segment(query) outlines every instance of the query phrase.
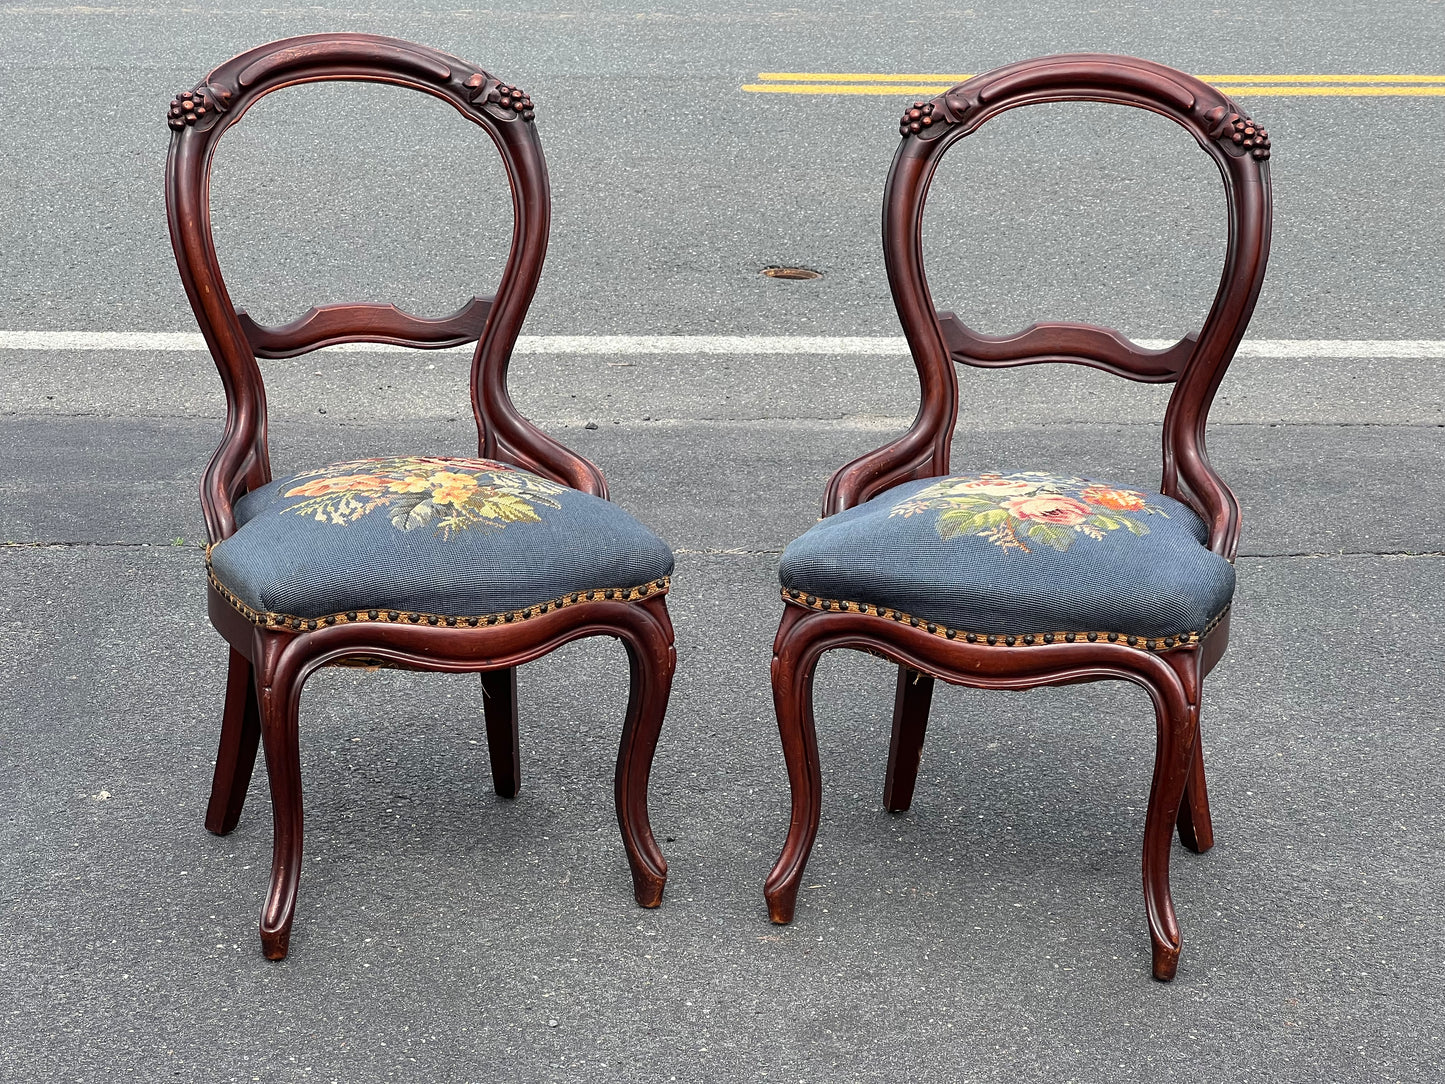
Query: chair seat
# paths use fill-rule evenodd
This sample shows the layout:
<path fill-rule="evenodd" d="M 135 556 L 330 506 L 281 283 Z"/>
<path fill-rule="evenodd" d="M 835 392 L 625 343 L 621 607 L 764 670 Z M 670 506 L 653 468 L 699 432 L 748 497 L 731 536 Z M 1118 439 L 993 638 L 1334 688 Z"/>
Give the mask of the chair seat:
<path fill-rule="evenodd" d="M 361 610 L 452 616 L 506 614 L 582 592 L 617 590 L 617 597 L 630 598 L 663 587 L 674 563 L 669 547 L 616 504 L 501 463 L 466 458 L 400 457 L 339 463 L 272 482 L 244 496 L 235 505 L 236 532 L 212 548 L 208 560 L 212 578 L 238 608 L 250 609 L 253 621 L 271 616 L 315 618 Z"/>
<path fill-rule="evenodd" d="M 786 548 L 779 571 L 784 590 L 805 604 L 853 603 L 978 634 L 1016 637 L 1098 632 L 1145 638 L 1156 648 L 1192 642 L 1210 629 L 1228 607 L 1236 581 L 1232 564 L 1208 549 L 1206 525 L 1189 507 L 1162 494 L 1081 478 L 1024 472 L 962 475 L 909 482 L 822 521 Z"/>

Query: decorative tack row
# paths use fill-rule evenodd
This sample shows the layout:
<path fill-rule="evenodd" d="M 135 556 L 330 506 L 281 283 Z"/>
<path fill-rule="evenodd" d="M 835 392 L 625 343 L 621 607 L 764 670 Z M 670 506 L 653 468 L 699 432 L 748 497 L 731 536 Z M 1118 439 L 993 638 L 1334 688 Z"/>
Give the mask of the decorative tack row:
<path fill-rule="evenodd" d="M 1059 643 L 1108 642 L 1158 652 L 1197 645 L 1214 630 L 1229 611 L 1229 606 L 1212 618 L 1203 630 L 1156 638 L 1136 636 L 1117 632 L 1080 632 L 1074 631 L 1014 634 L 980 633 L 960 630 L 914 616 L 902 611 L 855 602 L 826 599 L 800 591 L 784 588 L 781 594 L 785 601 L 816 610 L 875 616 L 908 625 L 949 640 L 958 640 L 991 646 L 1040 646 Z"/>
<path fill-rule="evenodd" d="M 631 588 L 612 588 L 572 593 L 522 609 L 481 615 L 439 615 L 388 608 L 374 608 L 351 610 L 315 618 L 256 611 L 223 585 L 208 566 L 208 579 L 212 588 L 249 622 L 260 627 L 301 631 L 313 631 L 324 627 L 354 623 L 380 623 L 457 628 L 478 628 L 519 622 L 582 603 L 605 600 L 631 602 L 667 593 L 670 588 L 670 576 Z"/>

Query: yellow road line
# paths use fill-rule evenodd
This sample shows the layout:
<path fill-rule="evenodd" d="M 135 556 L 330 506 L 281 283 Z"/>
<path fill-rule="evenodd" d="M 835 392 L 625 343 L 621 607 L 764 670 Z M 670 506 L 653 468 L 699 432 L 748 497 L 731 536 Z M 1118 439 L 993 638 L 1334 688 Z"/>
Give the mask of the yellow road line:
<path fill-rule="evenodd" d="M 1423 84 L 1440 83 L 1445 84 L 1445 75 L 1415 75 L 1409 74 L 1381 75 L 1347 75 L 1335 74 L 1277 75 L 1202 75 L 1197 77 L 1209 83 L 1228 82 L 1267 83 L 1342 83 L 1365 84 L 1388 83 L 1419 83 Z"/>
<path fill-rule="evenodd" d="M 1199 77 L 1233 94 L 1256 96 L 1445 96 L 1445 75 L 1405 74 L 1401 75 L 1275 74 L 1271 75 L 1208 75 Z M 752 93 L 915 96 L 940 94 L 972 76 L 965 74 L 912 74 L 765 72 L 758 74 L 759 82 L 742 85 L 741 90 Z"/>
<path fill-rule="evenodd" d="M 1227 74 L 1197 76 L 1208 82 L 1288 83 L 1299 82 L 1343 83 L 1445 83 L 1445 75 L 1401 74 L 1261 74 L 1255 75 Z M 907 82 L 948 83 L 952 85 L 972 77 L 971 74 L 926 73 L 922 74 L 878 73 L 837 73 L 763 72 L 756 77 L 762 82 L 879 82 L 896 83 Z"/>
<path fill-rule="evenodd" d="M 946 92 L 955 83 L 928 86 L 871 84 L 867 85 L 847 84 L 746 84 L 741 87 L 743 91 L 755 93 L 817 94 L 844 95 L 883 95 L 902 96 L 926 94 L 931 96 Z"/>
<path fill-rule="evenodd" d="M 1315 86 L 1256 86 L 1224 84 L 1219 87 L 1233 95 L 1248 96 L 1445 96 L 1445 86 L 1365 86 L 1343 87 Z M 949 90 L 955 84 L 925 85 L 844 84 L 744 84 L 741 91 L 752 93 L 832 95 L 917 96 L 922 95 L 935 96 Z"/>
<path fill-rule="evenodd" d="M 883 82 L 895 83 L 906 82 L 946 82 L 951 86 L 970 78 L 972 74 L 942 74 L 938 73 L 910 74 L 821 73 L 784 73 L 762 72 L 756 77 L 762 81 L 807 82 Z"/>

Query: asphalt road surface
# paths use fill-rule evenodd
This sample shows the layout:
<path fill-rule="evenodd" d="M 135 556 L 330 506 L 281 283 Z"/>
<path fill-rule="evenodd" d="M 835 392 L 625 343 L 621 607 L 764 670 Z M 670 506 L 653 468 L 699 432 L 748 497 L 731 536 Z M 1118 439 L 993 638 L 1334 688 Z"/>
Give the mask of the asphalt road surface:
<path fill-rule="evenodd" d="M 1445 783 L 1441 777 L 1445 466 L 1445 5 L 1438 0 L 1362 4 L 996 3 L 946 9 L 845 3 L 789 10 L 715 1 L 658 10 L 604 3 L 455 10 L 439 3 L 285 7 L 0 3 L 0 796 L 0 1081 L 1432 1081 L 1445 1079 Z M 1006 695 L 939 686 L 913 810 L 899 817 L 881 809 L 893 669 L 854 652 L 827 656 L 816 689 L 825 790 L 822 826 L 792 926 L 769 926 L 760 888 L 787 826 L 787 787 L 767 686 L 779 551 L 812 523 L 829 472 L 905 427 L 917 403 L 911 364 L 899 352 L 643 349 L 627 336 L 897 336 L 878 244 L 878 207 L 906 93 L 827 90 L 969 71 L 1075 49 L 1130 53 L 1234 80 L 1274 141 L 1275 243 L 1250 339 L 1294 345 L 1239 358 L 1215 408 L 1210 450 L 1245 511 L 1232 649 L 1207 683 L 1203 727 L 1218 845 L 1202 858 L 1175 848 L 1173 883 L 1186 943 L 1176 982 L 1152 983 L 1138 867 L 1154 735 L 1147 697 L 1115 683 Z M 161 193 L 168 99 L 231 55 L 272 38 L 324 30 L 390 33 L 462 55 L 531 93 L 554 185 L 553 243 L 526 334 L 586 337 L 579 346 L 519 355 L 512 380 L 521 407 L 605 470 L 616 499 L 676 547 L 677 681 L 652 780 L 652 819 L 672 868 L 662 908 L 637 910 L 612 815 L 611 771 L 626 691 L 625 656 L 610 640 L 572 645 L 522 670 L 523 794 L 509 803 L 492 797 L 475 677 L 325 670 L 308 684 L 302 710 L 307 854 L 291 957 L 268 964 L 255 937 L 272 833 L 263 771 L 235 834 L 217 839 L 202 828 L 223 690 L 224 644 L 206 622 L 197 477 L 221 433 L 222 391 L 207 355 L 148 337 L 111 350 L 95 334 L 195 332 L 169 249 Z M 940 302 L 992 333 L 1040 319 L 1091 319 L 1146 339 L 1196 327 L 1212 294 L 1224 243 L 1218 175 L 1185 133 L 1159 118 L 1103 106 L 1011 112 L 951 152 L 931 198 L 926 237 Z M 333 300 L 386 300 L 437 315 L 496 282 L 511 219 L 499 165 L 476 131 L 438 103 L 384 88 L 331 85 L 269 97 L 221 145 L 214 188 L 218 241 L 236 301 L 269 322 Z M 278 471 L 352 455 L 472 450 L 465 354 L 327 353 L 266 365 Z M 1063 469 L 1154 484 L 1163 393 L 1081 370 L 965 373 L 955 468 Z M 819 269 L 813 282 L 763 278 L 769 264 Z"/>

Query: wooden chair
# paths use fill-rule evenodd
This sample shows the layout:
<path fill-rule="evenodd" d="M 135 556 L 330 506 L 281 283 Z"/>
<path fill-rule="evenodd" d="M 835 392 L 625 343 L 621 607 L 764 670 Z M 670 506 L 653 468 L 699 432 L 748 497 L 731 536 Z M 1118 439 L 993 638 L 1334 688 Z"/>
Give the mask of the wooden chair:
<path fill-rule="evenodd" d="M 222 730 L 206 826 L 218 835 L 232 831 L 241 813 L 259 739 L 263 741 L 274 810 L 274 858 L 259 930 L 266 957 L 286 955 L 303 852 L 298 712 L 302 683 L 320 666 L 360 661 L 410 669 L 479 672 L 495 793 L 514 797 L 519 781 L 515 669 L 569 641 L 598 634 L 619 638 L 630 659 L 631 688 L 615 776 L 616 809 L 640 905 L 659 904 L 667 867 L 649 827 L 645 788 L 676 661 L 666 599 L 672 567 L 671 549 L 613 503 L 599 469 L 538 430 L 514 409 L 506 385 L 508 362 L 543 267 L 550 220 L 549 182 L 528 95 L 462 60 L 406 41 L 360 34 L 327 34 L 274 41 L 224 63 L 170 104 L 166 199 L 171 237 L 184 287 L 225 386 L 226 432 L 202 479 L 211 621 L 232 647 Z M 327 305 L 279 328 L 262 326 L 231 305 L 210 230 L 209 175 L 216 142 L 259 98 L 287 86 L 338 80 L 386 83 L 423 92 L 447 103 L 491 138 L 506 165 L 515 220 L 511 250 L 495 296 L 475 298 L 447 319 L 421 319 L 384 304 Z M 379 342 L 433 350 L 477 341 L 470 381 L 480 459 L 417 457 L 332 464 L 274 481 L 268 452 L 266 402 L 257 358 L 290 358 L 334 343 Z"/>
<path fill-rule="evenodd" d="M 1172 979 L 1182 944 L 1167 880 L 1174 823 L 1186 847 L 1202 853 L 1213 841 L 1198 730 L 1202 679 L 1226 650 L 1240 507 L 1205 455 L 1206 412 L 1252 314 L 1265 270 L 1271 224 L 1268 135 L 1221 92 L 1188 75 L 1149 61 L 1108 55 L 1065 55 L 1025 61 L 971 79 L 929 102 L 915 102 L 901 119 L 902 142 L 890 170 L 884 200 L 884 252 L 891 291 L 921 381 L 921 410 L 907 434 L 837 470 L 827 488 L 822 521 L 785 550 L 780 569 L 785 609 L 774 647 L 771 678 L 792 793 L 792 816 L 785 844 L 764 888 L 773 922 L 788 923 L 818 824 L 821 782 L 812 706 L 813 671 L 822 652 L 843 646 L 880 654 L 900 664 L 883 801 L 889 810 L 904 811 L 911 802 L 935 678 L 978 688 L 1013 689 L 1108 679 L 1130 680 L 1148 690 L 1156 711 L 1157 752 L 1145 827 L 1142 875 L 1156 979 Z M 1165 350 L 1144 350 L 1114 331 L 1084 324 L 1037 324 L 1014 336 L 975 334 L 951 313 L 935 311 L 924 273 L 921 236 L 926 190 L 945 151 L 991 118 L 1017 106 L 1060 101 L 1093 101 L 1141 107 L 1169 118 L 1188 130 L 1221 170 L 1228 204 L 1229 239 L 1222 281 L 1202 329 Z M 1163 426 L 1163 478 L 1159 493 L 1084 478 L 993 472 L 950 477 L 950 443 L 957 413 L 957 377 L 951 363 L 999 367 L 1052 361 L 1085 364 L 1140 382 L 1175 382 Z"/>

